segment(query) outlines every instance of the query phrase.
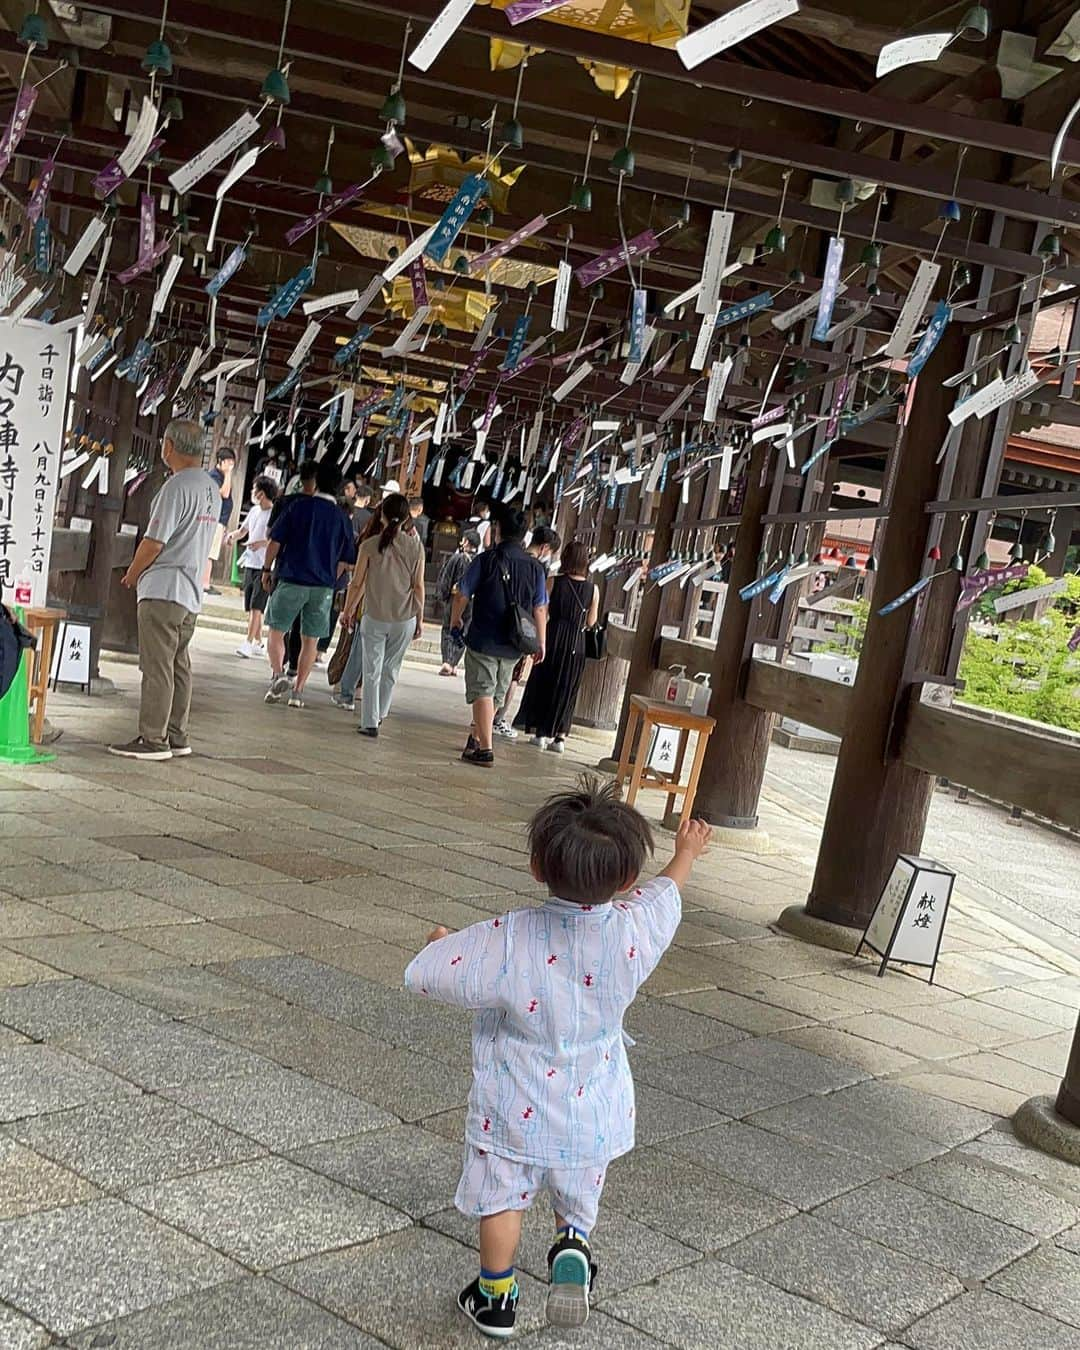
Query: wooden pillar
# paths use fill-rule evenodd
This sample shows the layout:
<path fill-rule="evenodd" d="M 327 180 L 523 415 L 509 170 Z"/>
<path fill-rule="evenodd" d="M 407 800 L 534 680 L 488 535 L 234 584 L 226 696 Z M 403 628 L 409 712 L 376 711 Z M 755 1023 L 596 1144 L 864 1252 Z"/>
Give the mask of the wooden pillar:
<path fill-rule="evenodd" d="M 655 585 L 644 582 L 626 685 L 619 717 L 615 747 L 612 753 L 616 759 L 620 756 L 629 712 L 631 694 L 648 694 L 651 675 L 655 668 L 656 628 L 664 591 Z M 649 570 L 667 560 L 671 550 L 674 523 L 681 494 L 681 485 L 670 471 L 664 489 L 660 497 L 649 560 Z"/>
<path fill-rule="evenodd" d="M 1062 507 L 1056 513 L 1053 529 L 1055 540 L 1055 547 L 1050 556 L 1042 565 L 1047 574 L 1055 578 L 1064 576 L 1068 552 L 1070 548 L 1076 519 L 1076 507 Z"/>
<path fill-rule="evenodd" d="M 757 823 L 757 806 L 774 715 L 749 704 L 742 698 L 746 671 L 752 645 L 752 625 L 756 602 L 742 602 L 738 591 L 755 579 L 765 531 L 761 519 L 766 512 L 771 486 L 768 468 L 773 447 L 766 442 L 753 449 L 747 473 L 747 485 L 710 677 L 712 691 L 709 712 L 717 721 L 707 748 L 696 800 L 696 813 L 714 825 L 737 828 L 754 828 Z"/>
<path fill-rule="evenodd" d="M 850 927 L 865 926 L 899 852 L 919 852 L 934 784 L 933 777 L 902 763 L 896 753 L 910 701 L 918 687 L 913 681 L 919 671 L 937 674 L 946 660 L 958 592 L 958 577 L 944 575 L 930 585 L 921 603 L 911 602 L 885 617 L 872 608 L 848 712 L 847 730 L 839 754 L 807 912 L 818 918 Z M 941 473 L 937 458 L 956 395 L 941 382 L 963 367 L 967 339 L 960 325 L 949 327 L 921 377 L 900 453 L 878 565 L 875 606 L 901 594 L 922 576 L 933 524 L 924 507 L 937 494 Z M 957 497 L 978 482 L 987 442 L 987 428 L 968 422 L 952 487 Z M 945 566 L 959 542 L 960 517 L 949 514 L 939 540 Z"/>
<path fill-rule="evenodd" d="M 1056 1111 L 1074 1126 L 1080 1127 L 1080 1019 L 1078 1021 L 1067 1066 L 1056 1100 Z"/>

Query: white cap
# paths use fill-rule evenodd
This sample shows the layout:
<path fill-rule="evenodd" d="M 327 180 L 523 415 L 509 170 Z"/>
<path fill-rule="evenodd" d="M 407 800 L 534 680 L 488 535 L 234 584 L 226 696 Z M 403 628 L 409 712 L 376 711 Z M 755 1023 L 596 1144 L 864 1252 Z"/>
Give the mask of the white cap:
<path fill-rule="evenodd" d="M 391 478 L 382 486 L 382 492 L 384 497 L 394 494 L 401 494 L 401 487 L 399 481 Z"/>

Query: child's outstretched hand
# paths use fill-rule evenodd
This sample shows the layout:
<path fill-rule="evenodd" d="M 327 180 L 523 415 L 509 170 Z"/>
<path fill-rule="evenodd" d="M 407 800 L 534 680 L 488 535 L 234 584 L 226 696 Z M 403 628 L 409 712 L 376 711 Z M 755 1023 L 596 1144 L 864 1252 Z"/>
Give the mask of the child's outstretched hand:
<path fill-rule="evenodd" d="M 428 945 L 439 940 L 449 935 L 449 930 L 445 927 L 441 925 L 437 925 L 429 934 L 426 941 Z"/>
<path fill-rule="evenodd" d="M 703 820 L 691 819 L 680 824 L 676 838 L 676 852 L 684 852 L 696 859 L 708 846 L 712 833 L 712 827 Z"/>

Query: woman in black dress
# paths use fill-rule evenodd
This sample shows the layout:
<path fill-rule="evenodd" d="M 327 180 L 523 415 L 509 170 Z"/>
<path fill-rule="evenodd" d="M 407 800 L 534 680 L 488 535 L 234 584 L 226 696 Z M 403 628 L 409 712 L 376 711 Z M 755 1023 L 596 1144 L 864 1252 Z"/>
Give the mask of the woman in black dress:
<path fill-rule="evenodd" d="M 584 543 L 574 540 L 562 550 L 560 573 L 550 585 L 546 647 L 543 662 L 533 666 L 514 725 L 533 734 L 531 744 L 559 753 L 564 751 L 585 663 L 583 630 L 598 620 L 599 590 L 589 578 L 589 551 Z"/>

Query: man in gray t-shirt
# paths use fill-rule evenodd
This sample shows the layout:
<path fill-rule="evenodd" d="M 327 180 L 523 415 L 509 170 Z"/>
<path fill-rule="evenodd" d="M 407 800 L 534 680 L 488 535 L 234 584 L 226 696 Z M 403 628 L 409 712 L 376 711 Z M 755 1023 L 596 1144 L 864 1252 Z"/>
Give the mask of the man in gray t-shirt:
<path fill-rule="evenodd" d="M 137 589 L 139 652 L 142 680 L 138 737 L 129 743 L 108 746 L 110 753 L 130 758 L 161 760 L 192 753 L 186 732 L 191 698 L 189 645 L 202 602 L 202 572 L 210 550 L 220 508 L 219 488 L 202 466 L 203 431 L 195 420 L 173 419 L 163 437 L 162 458 L 172 473 L 153 500 L 148 528 L 121 583 Z"/>

